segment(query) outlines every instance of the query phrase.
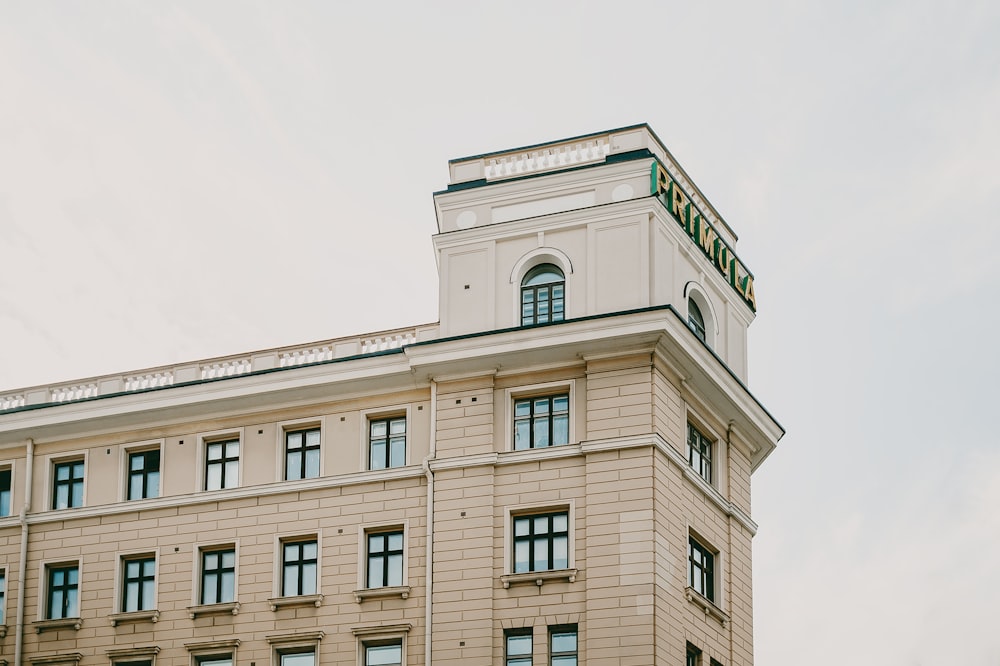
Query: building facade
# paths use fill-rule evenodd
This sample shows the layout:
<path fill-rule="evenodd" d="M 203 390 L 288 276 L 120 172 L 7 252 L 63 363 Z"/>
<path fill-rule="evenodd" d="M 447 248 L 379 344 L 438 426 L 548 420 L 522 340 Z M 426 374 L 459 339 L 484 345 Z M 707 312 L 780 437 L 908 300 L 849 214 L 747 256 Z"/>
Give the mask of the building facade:
<path fill-rule="evenodd" d="M 440 276 L 440 321 L 424 326 L 0 393 L 0 660 L 4 663 L 139 666 L 391 665 L 752 664 L 751 537 L 750 478 L 784 432 L 747 388 L 746 332 L 756 308 L 752 276 L 735 253 L 736 236 L 648 127 L 639 125 L 563 141 L 450 161 L 450 185 L 434 195 L 439 233 L 433 236 Z"/>

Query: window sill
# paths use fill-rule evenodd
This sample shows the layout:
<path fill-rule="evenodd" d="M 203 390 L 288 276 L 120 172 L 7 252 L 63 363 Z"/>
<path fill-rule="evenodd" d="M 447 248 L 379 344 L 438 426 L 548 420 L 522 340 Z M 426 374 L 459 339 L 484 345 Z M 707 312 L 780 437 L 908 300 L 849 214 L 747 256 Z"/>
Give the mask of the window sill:
<path fill-rule="evenodd" d="M 77 617 L 75 618 L 66 618 L 42 620 L 36 621 L 32 623 L 37 634 L 41 634 L 45 631 L 53 630 L 66 629 L 80 630 L 82 623 L 81 618 Z"/>
<path fill-rule="evenodd" d="M 574 583 L 578 572 L 576 568 L 564 569 L 508 574 L 502 575 L 500 578 L 504 588 L 507 589 L 512 585 L 516 585 L 532 583 L 540 587 L 546 582 L 551 581 L 566 581 L 570 583 Z"/>
<path fill-rule="evenodd" d="M 357 603 L 361 603 L 363 600 L 373 598 L 384 598 L 399 597 L 403 599 L 407 599 L 411 589 L 409 586 L 392 586 L 385 587 L 355 590 L 353 593 Z"/>
<path fill-rule="evenodd" d="M 271 598 L 267 600 L 270 606 L 271 611 L 276 611 L 280 608 L 289 607 L 313 606 L 317 608 L 322 607 L 323 595 L 300 595 L 298 596 L 290 596 Z"/>
<path fill-rule="evenodd" d="M 685 595 L 688 601 L 700 607 L 706 616 L 711 616 L 720 622 L 724 629 L 730 620 L 730 617 L 711 601 L 690 587 L 685 587 Z"/>
<path fill-rule="evenodd" d="M 150 622 L 155 623 L 158 621 L 160 614 L 158 610 L 141 610 L 143 611 L 125 612 L 112 614 L 108 616 L 111 622 L 112 628 L 123 622 Z"/>
<path fill-rule="evenodd" d="M 240 608 L 239 602 L 210 604 L 187 607 L 190 619 L 195 619 L 200 616 L 223 614 L 228 614 L 237 615 Z"/>

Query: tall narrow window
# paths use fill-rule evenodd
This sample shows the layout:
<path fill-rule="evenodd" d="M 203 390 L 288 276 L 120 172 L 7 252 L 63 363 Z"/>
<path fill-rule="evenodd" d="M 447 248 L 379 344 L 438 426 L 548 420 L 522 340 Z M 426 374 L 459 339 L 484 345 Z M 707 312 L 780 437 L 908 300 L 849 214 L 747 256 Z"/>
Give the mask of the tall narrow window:
<path fill-rule="evenodd" d="M 564 626 L 550 627 L 550 666 L 577 666 L 578 662 L 577 629 L 576 625 L 568 625 Z"/>
<path fill-rule="evenodd" d="M 282 596 L 293 596 L 312 595 L 316 594 L 317 569 L 318 557 L 318 544 L 315 539 L 305 541 L 291 541 L 282 543 Z"/>
<path fill-rule="evenodd" d="M 79 507 L 83 505 L 84 465 L 84 460 L 74 460 L 54 464 L 54 481 L 52 503 L 52 509 L 59 509 Z"/>
<path fill-rule="evenodd" d="M 404 560 L 403 556 L 404 544 L 404 533 L 400 531 L 391 532 L 373 533 L 367 535 L 367 588 L 375 588 L 399 586 L 403 585 L 403 576 Z"/>
<path fill-rule="evenodd" d="M 690 643 L 687 643 L 686 650 L 686 666 L 699 666 L 701 650 Z"/>
<path fill-rule="evenodd" d="M 695 334 L 698 338 L 704 342 L 706 341 L 706 333 L 705 320 L 699 307 L 693 299 L 688 298 L 688 323 L 689 327 Z"/>
<path fill-rule="evenodd" d="M 0 625 L 5 624 L 5 609 L 6 585 L 5 570 L 0 570 Z"/>
<path fill-rule="evenodd" d="M 160 449 L 131 452 L 128 455 L 128 467 L 129 471 L 128 484 L 128 495 L 127 499 L 132 500 L 159 497 L 160 489 Z"/>
<path fill-rule="evenodd" d="M 238 487 L 239 478 L 239 468 L 240 440 L 213 441 L 206 444 L 206 477 L 205 490 L 215 490 Z"/>
<path fill-rule="evenodd" d="M 564 569 L 569 568 L 568 512 L 560 512 L 548 514 L 516 516 L 513 520 L 513 549 L 514 573 L 518 573 Z"/>
<path fill-rule="evenodd" d="M 9 516 L 11 511 L 11 492 L 12 472 L 10 468 L 0 469 L 0 517 Z"/>
<path fill-rule="evenodd" d="M 532 630 L 530 628 L 511 630 L 505 633 L 505 666 L 532 666 L 532 654 L 533 650 L 532 641 Z"/>
<path fill-rule="evenodd" d="M 294 480 L 318 477 L 320 468 L 320 448 L 321 432 L 319 428 L 305 430 L 289 431 L 285 433 L 285 480 Z"/>
<path fill-rule="evenodd" d="M 78 595 L 79 577 L 78 565 L 67 566 L 49 567 L 47 571 L 47 594 L 46 619 L 58 619 L 79 617 Z"/>
<path fill-rule="evenodd" d="M 567 444 L 569 440 L 569 394 L 550 395 L 514 400 L 514 450 L 546 447 Z"/>
<path fill-rule="evenodd" d="M 521 325 L 524 326 L 561 321 L 564 319 L 565 291 L 565 279 L 561 270 L 553 264 L 541 264 L 530 271 L 526 274 L 521 284 Z"/>
<path fill-rule="evenodd" d="M 125 559 L 123 563 L 122 612 L 132 612 L 154 609 L 155 583 L 155 558 L 150 556 Z"/>
<path fill-rule="evenodd" d="M 691 588 L 710 601 L 715 602 L 714 585 L 714 554 L 692 537 L 689 537 L 688 557 L 689 561 L 688 583 Z"/>
<path fill-rule="evenodd" d="M 703 478 L 708 482 L 712 484 L 712 442 L 696 428 L 688 422 L 687 427 L 687 437 L 689 461 L 692 468 Z"/>
<path fill-rule="evenodd" d="M 230 603 L 235 601 L 235 568 L 236 560 L 235 549 L 209 550 L 202 552 L 202 579 L 201 604 Z"/>
<path fill-rule="evenodd" d="M 369 420 L 369 441 L 370 457 L 369 468 L 373 470 L 406 466 L 406 416 L 397 417 L 373 420 Z"/>

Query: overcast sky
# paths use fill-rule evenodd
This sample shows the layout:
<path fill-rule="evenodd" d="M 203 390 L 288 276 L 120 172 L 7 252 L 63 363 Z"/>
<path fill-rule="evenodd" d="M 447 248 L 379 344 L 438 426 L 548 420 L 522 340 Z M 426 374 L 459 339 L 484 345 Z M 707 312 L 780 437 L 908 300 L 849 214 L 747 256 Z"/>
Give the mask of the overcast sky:
<path fill-rule="evenodd" d="M 992 419 L 999 397 L 1000 188 L 1000 3 L 993 1 L 742 2 L 454 3 L 53 2 L 5 0 L 0 9 L 0 390 L 437 321 L 437 278 L 430 237 L 436 229 L 431 193 L 447 185 L 447 159 L 648 121 L 741 238 L 736 249 L 754 273 L 758 312 L 750 337 L 750 387 L 789 432 L 754 477 L 756 663 L 761 666 L 1000 664 L 997 604 L 1000 587 L 1000 451 Z"/>

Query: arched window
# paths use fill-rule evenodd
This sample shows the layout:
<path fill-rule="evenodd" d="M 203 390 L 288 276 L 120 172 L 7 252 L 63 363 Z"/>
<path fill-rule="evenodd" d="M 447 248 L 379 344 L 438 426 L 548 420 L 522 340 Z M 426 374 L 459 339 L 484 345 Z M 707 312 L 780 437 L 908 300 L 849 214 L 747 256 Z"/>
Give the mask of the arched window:
<path fill-rule="evenodd" d="M 688 324 L 690 328 L 701 341 L 706 342 L 706 332 L 705 321 L 701 311 L 693 298 L 689 298 L 688 303 Z"/>
<path fill-rule="evenodd" d="M 561 270 L 553 264 L 546 263 L 535 267 L 526 274 L 521 284 L 521 325 L 523 326 L 560 321 L 564 320 L 564 303 L 565 279 Z"/>

